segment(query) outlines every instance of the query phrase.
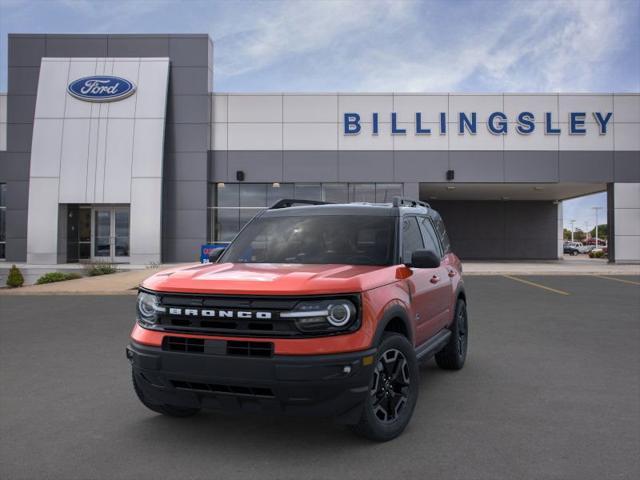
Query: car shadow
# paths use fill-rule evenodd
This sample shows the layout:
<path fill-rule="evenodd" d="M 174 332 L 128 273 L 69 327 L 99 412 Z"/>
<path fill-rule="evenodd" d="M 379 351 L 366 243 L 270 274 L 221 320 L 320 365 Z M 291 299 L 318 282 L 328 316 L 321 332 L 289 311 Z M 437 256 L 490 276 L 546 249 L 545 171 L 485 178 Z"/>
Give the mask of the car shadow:
<path fill-rule="evenodd" d="M 199 448 L 223 449 L 227 451 L 243 451 L 248 448 L 259 448 L 262 455 L 269 451 L 275 454 L 285 451 L 294 454 L 307 452 L 311 449 L 318 455 L 333 455 L 337 449 L 346 448 L 350 450 L 361 448 L 369 448 L 373 445 L 383 445 L 361 438 L 354 434 L 348 426 L 342 425 L 329 418 L 299 417 L 264 415 L 257 413 L 232 413 L 204 410 L 195 416 L 187 418 L 173 418 L 148 412 L 140 405 L 134 421 L 123 426 L 127 431 L 123 432 L 128 438 L 143 441 L 153 438 L 154 447 L 171 449 L 178 445 L 190 445 Z M 431 361 L 420 365 L 420 398 L 417 406 L 423 413 L 429 410 L 421 402 L 427 403 L 429 399 L 429 392 L 447 373 L 440 369 Z M 404 436 L 413 429 L 411 422 Z"/>

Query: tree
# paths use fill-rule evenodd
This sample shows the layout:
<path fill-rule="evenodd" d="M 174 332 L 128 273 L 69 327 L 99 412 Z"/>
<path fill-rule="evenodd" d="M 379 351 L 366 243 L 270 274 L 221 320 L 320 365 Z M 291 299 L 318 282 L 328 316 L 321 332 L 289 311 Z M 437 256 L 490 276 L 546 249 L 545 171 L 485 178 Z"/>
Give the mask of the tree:
<path fill-rule="evenodd" d="M 576 228 L 574 232 L 574 241 L 579 242 L 581 242 L 585 240 L 586 238 L 586 234 L 580 228 Z"/>
<path fill-rule="evenodd" d="M 608 236 L 608 225 L 606 224 L 602 224 L 598 225 L 598 238 L 601 239 L 606 239 Z M 596 236 L 595 227 L 589 232 L 592 238 Z"/>
<path fill-rule="evenodd" d="M 571 230 L 566 228 L 564 228 L 563 231 L 563 236 L 564 240 L 571 240 Z"/>

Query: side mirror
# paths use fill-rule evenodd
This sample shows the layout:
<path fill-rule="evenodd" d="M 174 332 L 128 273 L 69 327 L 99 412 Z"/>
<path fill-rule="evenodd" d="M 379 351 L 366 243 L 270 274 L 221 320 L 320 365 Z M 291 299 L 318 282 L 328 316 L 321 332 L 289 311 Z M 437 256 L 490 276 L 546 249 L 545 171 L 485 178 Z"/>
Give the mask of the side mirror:
<path fill-rule="evenodd" d="M 420 249 L 422 250 L 417 250 L 412 253 L 411 263 L 408 267 L 421 268 L 436 268 L 440 266 L 441 260 L 436 253 L 431 250 Z"/>
<path fill-rule="evenodd" d="M 225 248 L 217 248 L 212 250 L 209 254 L 209 262 L 212 263 L 216 263 L 219 258 L 225 250 Z"/>

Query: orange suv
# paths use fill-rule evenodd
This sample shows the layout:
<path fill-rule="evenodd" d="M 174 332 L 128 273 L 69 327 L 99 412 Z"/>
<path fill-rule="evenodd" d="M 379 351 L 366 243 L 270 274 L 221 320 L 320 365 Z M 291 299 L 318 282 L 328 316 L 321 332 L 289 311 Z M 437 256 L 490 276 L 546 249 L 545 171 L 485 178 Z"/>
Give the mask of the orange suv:
<path fill-rule="evenodd" d="M 126 354 L 133 367 L 133 386 L 141 402 L 155 412 L 180 417 L 194 415 L 202 408 L 333 417 L 352 426 L 357 433 L 380 442 L 400 435 L 411 418 L 419 393 L 419 362 L 434 356 L 439 367 L 453 371 L 464 367 L 468 335 L 466 299 L 459 258 L 452 253 L 441 217 L 425 203 L 396 197 L 391 204 L 332 204 L 300 200 L 282 200 L 254 217 L 225 249 L 214 251 L 209 263 L 158 272 L 141 284 L 137 300 L 137 319 Z"/>

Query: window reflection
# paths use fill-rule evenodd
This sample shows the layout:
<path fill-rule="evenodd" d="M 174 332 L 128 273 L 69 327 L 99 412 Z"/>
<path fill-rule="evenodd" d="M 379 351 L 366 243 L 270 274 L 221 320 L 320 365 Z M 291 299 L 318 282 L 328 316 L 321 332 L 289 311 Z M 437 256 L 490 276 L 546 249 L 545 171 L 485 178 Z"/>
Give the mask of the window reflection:
<path fill-rule="evenodd" d="M 279 200 L 287 198 L 322 201 L 334 203 L 361 202 L 391 203 L 393 196 L 402 195 L 403 187 L 401 183 L 352 183 L 259 183 L 214 183 L 210 185 L 209 198 L 209 219 L 210 223 L 209 242 L 230 242 L 242 227 L 258 213 L 262 210 L 274 204 Z"/>

